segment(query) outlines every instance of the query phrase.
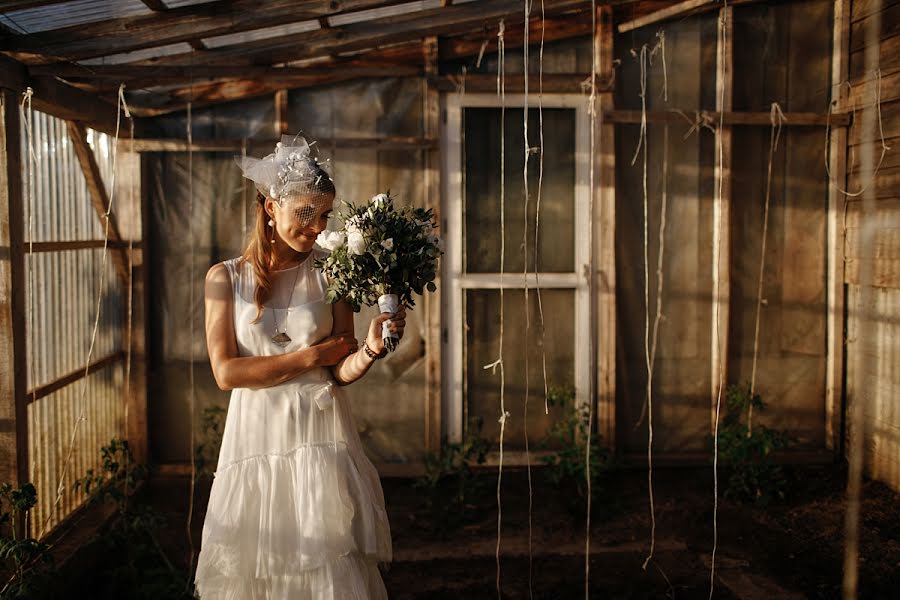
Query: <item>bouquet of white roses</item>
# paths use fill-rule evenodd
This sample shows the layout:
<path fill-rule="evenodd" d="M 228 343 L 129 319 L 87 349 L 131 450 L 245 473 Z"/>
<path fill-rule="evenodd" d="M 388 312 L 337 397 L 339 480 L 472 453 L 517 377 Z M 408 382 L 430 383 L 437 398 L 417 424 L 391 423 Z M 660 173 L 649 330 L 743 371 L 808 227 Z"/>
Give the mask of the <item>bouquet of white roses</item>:
<path fill-rule="evenodd" d="M 362 305 L 371 306 L 377 304 L 381 312 L 397 312 L 401 304 L 410 307 L 414 306 L 413 292 L 422 295 L 424 290 L 434 292 L 438 257 L 443 254 L 442 241 L 433 231 L 438 226 L 433 222 L 433 210 L 410 207 L 396 207 L 389 193 L 375 195 L 367 205 L 362 206 L 346 203 L 346 210 L 340 214 L 344 227 L 337 231 L 322 231 L 316 240 L 320 247 L 331 252 L 329 256 L 314 263 L 329 279 L 326 301 L 330 304 L 344 298 L 356 313 Z M 397 344 L 396 334 L 389 331 L 385 322 L 382 333 L 386 349 L 393 351 Z"/>

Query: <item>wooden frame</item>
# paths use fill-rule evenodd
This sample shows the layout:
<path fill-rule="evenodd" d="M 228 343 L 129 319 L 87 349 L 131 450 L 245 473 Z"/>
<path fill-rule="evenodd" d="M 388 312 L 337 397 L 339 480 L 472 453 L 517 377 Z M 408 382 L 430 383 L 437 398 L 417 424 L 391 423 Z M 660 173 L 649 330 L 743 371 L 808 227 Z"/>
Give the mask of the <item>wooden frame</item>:
<path fill-rule="evenodd" d="M 444 171 L 443 175 L 447 226 L 445 230 L 446 250 L 443 262 L 445 321 L 460 323 L 463 312 L 463 292 L 468 289 L 524 289 L 522 273 L 510 273 L 502 284 L 492 275 L 463 273 L 462 232 L 462 112 L 465 107 L 500 107 L 500 99 L 494 94 L 452 94 L 445 97 L 444 142 Z M 590 303 L 589 274 L 590 264 L 589 229 L 592 225 L 589 218 L 576 221 L 575 259 L 572 273 L 540 273 L 541 289 L 558 288 L 573 289 L 575 296 L 575 382 L 576 404 L 583 404 L 589 401 L 592 330 L 589 325 Z M 444 341 L 444 399 L 443 416 L 448 439 L 459 442 L 463 436 L 465 410 L 463 396 L 463 330 L 461 325 L 447 329 Z M 576 131 L 575 136 L 575 211 L 579 214 L 588 214 L 590 192 L 588 179 L 589 137 L 587 98 L 580 95 L 544 95 L 544 108 L 567 108 L 575 110 Z M 509 108 L 523 108 L 524 94 L 506 95 L 505 105 Z M 534 276 L 530 274 L 529 288 L 534 287 Z"/>
<path fill-rule="evenodd" d="M 594 334 L 597 341 L 596 358 L 597 431 L 605 438 L 605 442 L 611 449 L 616 447 L 616 354 L 617 350 L 616 309 L 616 250 L 615 239 L 616 217 L 616 186 L 615 125 L 607 116 L 614 108 L 614 96 L 610 91 L 599 95 L 595 128 L 594 167 L 595 171 L 594 206 L 593 218 L 598 233 L 594 236 L 592 253 L 596 261 L 595 273 L 597 277 L 593 291 L 597 317 Z M 614 72 L 614 54 L 613 13 L 611 5 L 597 6 L 597 32 L 594 40 L 597 64 L 595 70 L 601 80 L 611 80 Z"/>
<path fill-rule="evenodd" d="M 845 324 L 844 309 L 846 292 L 844 282 L 844 226 L 843 217 L 845 197 L 841 190 L 846 187 L 847 129 L 833 129 L 831 133 L 828 156 L 831 178 L 828 183 L 827 251 L 827 266 L 826 384 L 825 391 L 825 434 L 826 446 L 839 456 L 843 445 L 840 436 L 843 418 L 842 403 L 844 380 L 844 328 Z M 833 110 L 838 111 L 845 109 L 847 98 L 846 87 L 840 84 L 848 76 L 850 20 L 850 0 L 834 0 L 834 17 L 831 74 L 831 100 Z"/>
<path fill-rule="evenodd" d="M 0 88 L 0 186 L 0 246 L 8 249 L 0 257 L 0 328 L 4 333 L 0 340 L 0 425 L 0 479 L 17 487 L 29 481 L 29 462 L 26 389 L 27 381 L 24 264 L 24 209 L 21 153 L 20 149 L 21 127 L 17 95 Z M 24 531 L 24 514 L 16 525 L 20 532 Z"/>
<path fill-rule="evenodd" d="M 440 295 L 426 294 L 424 302 L 426 372 L 425 425 L 425 447 L 430 451 L 439 451 L 441 446 L 442 428 L 442 379 L 441 306 Z M 426 139 L 434 139 L 440 132 L 440 94 L 427 85 L 427 77 L 438 74 L 438 40 L 436 36 L 430 36 L 424 41 L 423 50 L 426 77 L 423 81 L 423 113 L 424 135 Z M 441 176 L 440 167 L 441 163 L 440 146 L 436 144 L 432 147 L 423 148 L 425 205 L 432 210 L 437 223 L 442 226 Z M 440 273 L 438 273 L 434 282 L 440 290 L 442 284 Z"/>

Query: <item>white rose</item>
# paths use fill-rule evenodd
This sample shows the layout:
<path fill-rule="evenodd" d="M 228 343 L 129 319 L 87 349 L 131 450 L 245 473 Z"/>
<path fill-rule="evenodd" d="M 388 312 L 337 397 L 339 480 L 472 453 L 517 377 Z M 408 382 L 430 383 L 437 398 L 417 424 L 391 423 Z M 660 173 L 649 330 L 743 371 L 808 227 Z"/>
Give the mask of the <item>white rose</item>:
<path fill-rule="evenodd" d="M 322 231 L 317 237 L 317 242 L 319 246 L 328 251 L 333 251 L 344 243 L 345 239 L 345 234 L 338 231 Z"/>
<path fill-rule="evenodd" d="M 361 255 L 365 253 L 366 249 L 366 244 L 363 234 L 357 231 L 355 231 L 348 234 L 347 242 L 350 253 L 357 255 Z"/>
<path fill-rule="evenodd" d="M 381 244 L 381 246 L 387 250 L 392 250 L 394 246 L 393 239 L 389 238 L 384 240 Z"/>
<path fill-rule="evenodd" d="M 443 251 L 444 247 L 443 241 L 438 235 L 434 234 L 430 234 L 428 237 L 428 241 L 434 245 L 440 250 Z"/>
<path fill-rule="evenodd" d="M 376 195 L 372 198 L 371 202 L 375 207 L 379 209 L 383 207 L 387 203 L 388 199 L 387 195 L 382 193 Z"/>

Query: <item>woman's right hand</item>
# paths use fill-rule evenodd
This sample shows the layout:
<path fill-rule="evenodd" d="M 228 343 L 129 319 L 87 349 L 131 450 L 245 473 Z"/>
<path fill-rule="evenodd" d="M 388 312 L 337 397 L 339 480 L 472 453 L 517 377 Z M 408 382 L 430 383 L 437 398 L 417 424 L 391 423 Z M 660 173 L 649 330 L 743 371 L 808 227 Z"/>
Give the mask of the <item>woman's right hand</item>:
<path fill-rule="evenodd" d="M 342 335 L 330 336 L 312 347 L 317 350 L 317 356 L 316 363 L 320 366 L 331 366 L 335 365 L 345 357 L 350 355 L 358 350 L 358 341 L 353 335 L 347 334 Z"/>

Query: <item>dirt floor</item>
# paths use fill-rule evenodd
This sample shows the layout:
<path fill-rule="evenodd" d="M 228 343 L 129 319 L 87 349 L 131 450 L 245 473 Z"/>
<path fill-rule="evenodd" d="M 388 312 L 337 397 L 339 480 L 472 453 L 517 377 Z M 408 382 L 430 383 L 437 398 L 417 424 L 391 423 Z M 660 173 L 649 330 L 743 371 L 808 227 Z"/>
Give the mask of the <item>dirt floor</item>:
<path fill-rule="evenodd" d="M 710 581 L 710 560 L 713 544 L 712 468 L 655 470 L 656 540 L 653 559 L 642 569 L 650 548 L 650 512 L 646 471 L 619 471 L 608 474 L 593 495 L 598 499 L 592 510 L 589 572 L 591 598 L 708 598 Z M 784 503 L 761 507 L 719 499 L 718 544 L 714 598 L 839 598 L 842 578 L 845 471 L 838 466 L 794 468 L 790 473 L 788 495 Z M 395 561 L 383 575 L 392 599 L 497 598 L 497 479 L 495 470 L 477 475 L 463 514 L 437 513 L 427 507 L 428 494 L 405 479 L 385 479 L 383 483 L 391 524 Z M 585 518 L 572 490 L 552 486 L 538 468 L 533 472 L 531 561 L 529 557 L 528 479 L 525 470 L 504 470 L 501 490 L 502 516 L 499 580 L 503 598 L 585 598 Z M 859 598 L 892 598 L 900 585 L 900 497 L 878 482 L 866 482 L 863 492 Z M 155 477 L 148 491 L 148 500 L 168 518 L 167 531 L 160 533 L 168 555 L 186 567 L 189 554 L 185 532 L 188 484 L 184 478 Z M 198 484 L 193 528 L 195 544 L 199 544 L 209 481 Z"/>

